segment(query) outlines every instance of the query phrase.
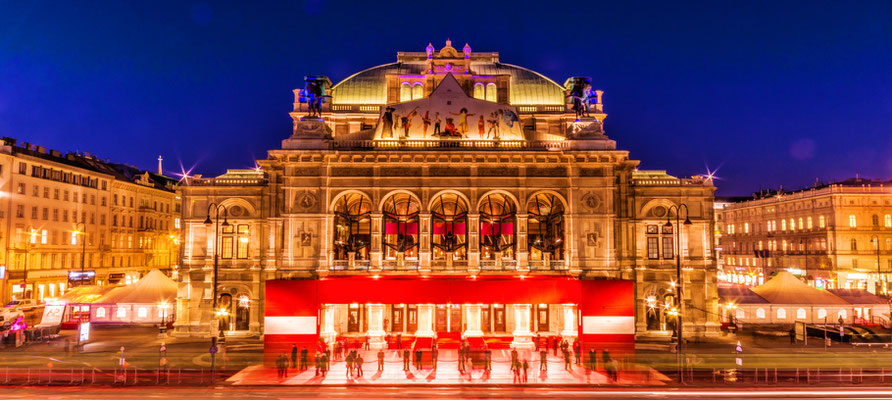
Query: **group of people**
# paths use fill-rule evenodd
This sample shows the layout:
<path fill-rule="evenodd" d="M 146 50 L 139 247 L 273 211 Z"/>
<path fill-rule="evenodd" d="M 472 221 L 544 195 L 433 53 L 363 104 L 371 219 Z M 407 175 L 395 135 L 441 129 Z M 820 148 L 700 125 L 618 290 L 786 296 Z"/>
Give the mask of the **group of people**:
<path fill-rule="evenodd" d="M 535 348 L 539 355 L 539 372 L 548 372 L 548 351 L 553 350 L 555 357 L 561 351 L 565 370 L 572 371 L 572 364 L 583 365 L 581 343 L 577 339 L 571 345 L 569 341 L 554 337 L 542 338 L 538 335 L 534 338 Z M 345 352 L 346 374 L 347 378 L 362 377 L 364 359 L 358 350 L 362 347 L 358 340 L 352 344 L 336 342 L 334 346 L 337 352 Z M 296 345 L 292 345 L 290 361 L 284 353 L 276 357 L 279 378 L 287 378 L 289 366 L 300 372 L 308 370 L 308 349 L 304 346 L 299 352 Z M 517 350 L 512 348 L 510 366 L 514 383 L 527 383 L 530 365 L 529 360 L 520 358 Z M 410 372 L 410 363 L 417 370 L 424 369 L 424 351 L 419 348 L 412 349 L 404 348 L 396 353 L 402 355 L 403 371 Z M 332 358 L 332 352 L 327 345 L 321 344 L 319 350 L 314 354 L 315 376 L 327 376 Z M 460 374 L 470 373 L 474 366 L 471 347 L 467 340 L 461 340 L 458 351 L 458 369 Z M 608 378 L 615 383 L 618 378 L 618 361 L 611 356 L 608 350 L 604 349 L 601 354 L 601 364 Z M 598 370 L 598 350 L 590 347 L 585 367 L 592 371 Z M 488 347 L 483 350 L 483 372 L 488 375 L 492 370 L 492 352 Z M 436 372 L 439 351 L 435 342 L 430 350 L 432 368 Z M 377 370 L 381 373 L 384 369 L 385 350 L 380 348 L 377 352 Z M 402 347 L 401 341 L 397 340 L 397 346 Z"/>

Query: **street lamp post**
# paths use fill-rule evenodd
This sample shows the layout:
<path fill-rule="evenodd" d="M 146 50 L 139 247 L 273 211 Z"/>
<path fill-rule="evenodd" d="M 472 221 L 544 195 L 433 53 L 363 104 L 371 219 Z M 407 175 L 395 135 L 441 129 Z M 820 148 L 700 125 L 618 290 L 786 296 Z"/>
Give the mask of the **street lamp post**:
<path fill-rule="evenodd" d="M 82 253 L 81 272 L 83 273 L 85 269 L 85 248 L 86 240 L 85 223 L 81 222 L 76 223 L 75 231 L 73 232 L 76 236 L 81 234 L 82 249 Z M 78 229 L 79 226 L 82 229 Z"/>
<path fill-rule="evenodd" d="M 211 319 L 215 329 L 212 333 L 210 352 L 211 352 L 211 363 L 212 381 L 215 381 L 215 356 L 217 348 L 218 332 L 219 328 L 218 324 L 217 311 L 218 263 L 218 242 L 220 221 L 219 220 L 221 209 L 222 211 L 224 220 L 222 224 L 223 228 L 229 226 L 227 219 L 227 210 L 225 206 L 212 202 L 208 207 L 207 216 L 204 222 L 207 227 L 214 226 L 214 257 L 212 291 L 212 314 L 215 318 Z M 214 213 L 214 218 L 212 222 L 211 215 L 212 210 Z"/>
<path fill-rule="evenodd" d="M 693 225 L 689 218 L 689 210 L 685 203 L 683 204 L 671 206 L 667 212 L 667 218 L 666 227 L 672 227 L 671 216 L 673 209 L 675 209 L 677 229 L 674 229 L 674 233 L 676 242 L 676 273 L 677 277 L 676 292 L 676 304 L 678 314 L 676 318 L 677 352 L 677 363 L 679 382 L 683 382 L 683 368 L 682 364 L 683 344 L 683 323 L 682 318 L 684 309 L 683 304 L 683 293 L 684 281 L 681 270 L 681 248 L 680 237 L 682 225 Z M 685 213 L 685 218 L 682 224 L 680 216 L 683 209 Z"/>
<path fill-rule="evenodd" d="M 880 253 L 880 241 L 878 235 L 874 235 L 871 239 L 875 245 L 876 253 L 877 275 L 876 287 L 875 291 L 878 296 L 880 294 L 881 280 L 881 276 Z"/>

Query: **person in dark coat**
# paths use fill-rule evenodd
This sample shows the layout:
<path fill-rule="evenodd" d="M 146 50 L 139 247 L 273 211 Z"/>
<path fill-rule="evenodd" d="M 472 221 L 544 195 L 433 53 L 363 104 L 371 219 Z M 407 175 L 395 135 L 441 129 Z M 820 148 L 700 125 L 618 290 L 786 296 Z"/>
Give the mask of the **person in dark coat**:
<path fill-rule="evenodd" d="M 596 370 L 597 354 L 597 352 L 593 346 L 589 351 L 589 360 L 588 358 L 589 365 L 589 369 L 594 370 L 592 371 Z"/>
<path fill-rule="evenodd" d="M 298 350 L 295 343 L 293 346 L 291 350 L 291 368 L 296 368 L 297 366 L 297 360 Z"/>
<path fill-rule="evenodd" d="M 545 348 L 541 348 L 539 352 L 540 358 L 540 371 L 543 372 L 547 372 L 547 351 Z"/>
<path fill-rule="evenodd" d="M 528 379 L 528 376 L 529 364 L 527 360 L 523 360 L 522 365 L 522 383 L 527 383 Z"/>
<path fill-rule="evenodd" d="M 384 362 L 385 354 L 383 350 L 384 349 L 379 349 L 378 354 L 377 352 L 378 368 L 377 370 L 380 372 L 383 371 L 384 367 Z"/>
<path fill-rule="evenodd" d="M 396 336 L 396 348 L 397 350 L 401 350 L 402 348 L 402 336 L 401 332 L 398 332 Z"/>
<path fill-rule="evenodd" d="M 537 353 L 540 349 L 540 345 L 541 337 L 539 333 L 537 331 L 535 338 L 534 343 L 535 341 L 535 350 Z"/>
<path fill-rule="evenodd" d="M 321 363 L 321 354 L 323 353 L 317 352 L 314 355 L 315 375 L 315 376 L 319 376 L 320 375 Z"/>
<path fill-rule="evenodd" d="M 418 369 L 422 369 L 423 365 L 422 361 L 422 357 L 423 353 L 420 349 L 416 349 L 415 352 L 415 368 Z"/>
<path fill-rule="evenodd" d="M 402 354 L 403 358 L 403 370 L 407 372 L 409 371 L 410 357 L 409 351 L 408 349 L 404 349 Z"/>
<path fill-rule="evenodd" d="M 357 353 L 355 356 L 354 361 L 356 373 L 359 377 L 363 376 L 362 363 L 363 365 L 363 359 L 361 355 Z"/>
<path fill-rule="evenodd" d="M 580 341 L 578 339 L 574 341 L 573 350 L 575 358 L 575 362 L 577 365 L 581 365 L 582 352 L 581 345 Z"/>
<path fill-rule="evenodd" d="M 432 366 L 433 370 L 435 371 L 437 370 L 438 356 L 438 350 L 436 345 L 434 345 L 431 350 Z"/>
<path fill-rule="evenodd" d="M 321 358 L 322 376 L 324 377 L 326 376 L 330 366 L 330 350 L 326 350 L 323 354 Z"/>
<path fill-rule="evenodd" d="M 303 346 L 300 352 L 300 370 L 303 371 L 307 369 L 308 367 L 308 349 L 304 346 Z"/>
<path fill-rule="evenodd" d="M 487 347 L 484 352 L 484 367 L 485 371 L 490 372 L 492 369 L 492 354 L 491 350 Z"/>
<path fill-rule="evenodd" d="M 572 371 L 572 367 L 571 358 L 569 350 L 565 349 L 562 350 L 564 360 L 565 368 L 568 371 Z"/>
<path fill-rule="evenodd" d="M 796 340 L 796 335 L 794 327 L 793 329 L 792 327 L 789 331 L 790 344 L 795 344 Z"/>

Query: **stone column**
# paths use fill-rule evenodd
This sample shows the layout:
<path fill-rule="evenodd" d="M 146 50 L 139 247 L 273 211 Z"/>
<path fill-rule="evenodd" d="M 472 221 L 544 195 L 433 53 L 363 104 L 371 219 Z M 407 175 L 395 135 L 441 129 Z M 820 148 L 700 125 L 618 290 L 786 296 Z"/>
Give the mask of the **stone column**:
<path fill-rule="evenodd" d="M 419 272 L 429 272 L 431 268 L 432 252 L 433 250 L 430 245 L 432 231 L 431 226 L 431 213 L 420 213 L 419 218 L 420 229 L 419 236 L 419 245 L 418 260 L 419 264 L 418 269 Z"/>
<path fill-rule="evenodd" d="M 368 329 L 367 334 L 369 337 L 370 349 L 379 349 L 384 348 L 386 345 L 384 338 L 385 334 L 383 323 L 384 317 L 384 304 L 370 304 L 366 306 L 368 313 Z"/>
<path fill-rule="evenodd" d="M 417 330 L 414 335 L 417 337 L 434 337 L 435 333 L 433 330 L 434 304 L 419 304 L 417 307 Z"/>
<path fill-rule="evenodd" d="M 383 214 L 379 213 L 373 213 L 369 216 L 371 217 L 372 227 L 370 249 L 370 270 L 375 271 L 381 271 L 384 251 L 382 247 L 383 231 Z"/>
<path fill-rule="evenodd" d="M 464 306 L 465 314 L 465 319 L 466 329 L 463 333 L 463 337 L 483 337 L 483 332 L 481 328 L 481 312 L 482 306 L 478 304 Z"/>
<path fill-rule="evenodd" d="M 514 338 L 511 344 L 511 347 L 519 350 L 531 350 L 536 347 L 532 341 L 532 334 L 529 328 L 530 324 L 531 304 L 514 304 L 514 329 L 513 334 Z"/>
<path fill-rule="evenodd" d="M 335 305 L 322 305 L 322 319 L 320 337 L 329 345 L 333 344 L 338 333 L 335 330 Z"/>
<path fill-rule="evenodd" d="M 576 306 L 571 304 L 562 304 L 563 318 L 563 329 L 561 332 L 562 337 L 572 343 L 574 339 L 578 336 L 578 330 Z"/>

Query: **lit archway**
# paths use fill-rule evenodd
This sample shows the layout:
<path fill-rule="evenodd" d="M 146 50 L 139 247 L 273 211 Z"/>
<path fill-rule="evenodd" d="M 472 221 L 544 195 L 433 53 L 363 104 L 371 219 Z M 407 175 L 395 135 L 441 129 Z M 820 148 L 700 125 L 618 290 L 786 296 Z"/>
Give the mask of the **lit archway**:
<path fill-rule="evenodd" d="M 499 255 L 506 259 L 513 259 L 515 255 L 516 233 L 516 204 L 507 194 L 495 192 L 485 195 L 480 201 L 478 208 L 480 216 L 480 235 L 481 259 L 494 259 Z"/>
<path fill-rule="evenodd" d="M 433 228 L 431 238 L 431 245 L 434 250 L 433 259 L 446 259 L 450 252 L 454 259 L 467 260 L 467 239 L 468 205 L 464 198 L 455 193 L 441 193 L 435 199 L 431 207 L 431 211 Z"/>
<path fill-rule="evenodd" d="M 418 228 L 420 205 L 417 199 L 412 194 L 399 192 L 393 194 L 383 201 L 382 211 L 384 216 L 384 233 L 382 241 L 386 259 L 395 259 L 398 254 L 402 254 L 407 258 L 416 258 L 418 247 Z"/>
<path fill-rule="evenodd" d="M 335 216 L 334 221 L 333 244 L 335 260 L 348 260 L 350 253 L 355 253 L 355 259 L 362 260 L 369 260 L 368 246 L 371 238 L 371 203 L 369 198 L 359 193 L 349 193 L 342 196 L 336 201 L 332 210 Z"/>
<path fill-rule="evenodd" d="M 558 196 L 550 193 L 539 193 L 532 197 L 527 205 L 528 219 L 528 243 L 531 259 L 536 260 L 543 259 L 545 254 L 551 254 L 554 259 L 562 259 L 564 250 L 564 204 Z"/>

